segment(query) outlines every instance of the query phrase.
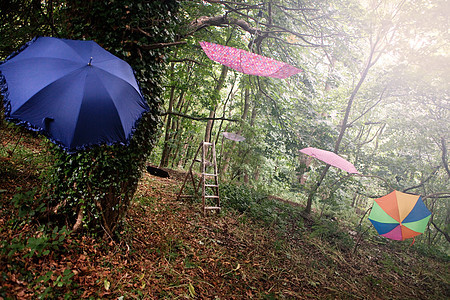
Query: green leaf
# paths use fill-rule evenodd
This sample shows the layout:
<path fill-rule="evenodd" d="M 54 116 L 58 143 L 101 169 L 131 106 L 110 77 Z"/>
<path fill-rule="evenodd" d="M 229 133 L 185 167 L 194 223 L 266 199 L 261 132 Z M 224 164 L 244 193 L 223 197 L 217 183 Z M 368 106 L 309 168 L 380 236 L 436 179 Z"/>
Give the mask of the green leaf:
<path fill-rule="evenodd" d="M 111 283 L 106 279 L 104 281 L 104 287 L 107 292 L 110 288 Z"/>
<path fill-rule="evenodd" d="M 188 288 L 190 296 L 194 298 L 195 296 L 196 298 L 196 295 L 194 287 L 190 282 L 188 285 Z"/>

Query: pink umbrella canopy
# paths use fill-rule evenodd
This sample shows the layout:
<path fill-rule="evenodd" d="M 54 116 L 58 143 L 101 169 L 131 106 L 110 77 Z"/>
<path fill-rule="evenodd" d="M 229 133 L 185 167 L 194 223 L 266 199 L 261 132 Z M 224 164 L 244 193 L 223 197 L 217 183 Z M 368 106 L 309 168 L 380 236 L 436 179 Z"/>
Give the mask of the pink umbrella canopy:
<path fill-rule="evenodd" d="M 240 142 L 245 140 L 245 137 L 242 136 L 238 134 L 226 132 L 224 132 L 222 133 L 224 137 L 228 139 L 233 141 Z"/>
<path fill-rule="evenodd" d="M 324 150 L 311 147 L 301 149 L 300 152 L 309 155 L 322 161 L 330 165 L 334 166 L 343 170 L 349 173 L 359 173 L 354 166 L 354 165 L 338 155 L 332 152 Z"/>
<path fill-rule="evenodd" d="M 270 77 L 283 79 L 298 73 L 302 71 L 302 70 L 285 63 L 266 57 L 240 49 L 207 42 L 200 42 L 200 44 L 206 54 L 210 59 L 243 73 L 251 75 Z"/>

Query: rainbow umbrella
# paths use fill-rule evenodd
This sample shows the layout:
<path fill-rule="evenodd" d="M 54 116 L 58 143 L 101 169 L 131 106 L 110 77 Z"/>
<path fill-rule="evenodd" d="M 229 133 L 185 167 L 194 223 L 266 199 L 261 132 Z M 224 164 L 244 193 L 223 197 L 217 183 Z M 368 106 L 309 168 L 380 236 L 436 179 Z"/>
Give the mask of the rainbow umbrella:
<path fill-rule="evenodd" d="M 207 42 L 200 42 L 201 47 L 209 58 L 224 65 L 243 73 L 251 75 L 270 77 L 283 79 L 303 71 L 286 63 L 240 49 Z"/>
<path fill-rule="evenodd" d="M 403 193 L 395 190 L 389 194 L 375 200 L 370 214 L 369 219 L 379 234 L 387 238 L 395 240 L 403 240 L 414 237 L 424 232 L 429 220 L 431 216 L 431 212 L 427 208 L 423 202 L 421 196 Z"/>

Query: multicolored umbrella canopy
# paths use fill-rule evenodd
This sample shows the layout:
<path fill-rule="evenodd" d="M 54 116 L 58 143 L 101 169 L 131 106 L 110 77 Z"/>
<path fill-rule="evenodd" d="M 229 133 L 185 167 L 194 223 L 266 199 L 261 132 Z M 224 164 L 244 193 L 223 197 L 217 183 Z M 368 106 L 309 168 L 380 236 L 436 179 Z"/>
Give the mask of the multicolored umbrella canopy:
<path fill-rule="evenodd" d="M 298 73 L 302 71 L 302 70 L 285 63 L 266 57 L 240 49 L 207 42 L 199 42 L 204 51 L 210 59 L 243 73 L 251 75 L 270 77 L 283 79 Z"/>
<path fill-rule="evenodd" d="M 387 238 L 395 240 L 403 240 L 414 237 L 424 232 L 431 216 L 431 212 L 427 208 L 423 202 L 421 196 L 403 193 L 395 190 L 389 194 L 375 200 L 369 218 L 375 228 L 379 234 Z"/>
<path fill-rule="evenodd" d="M 44 37 L 37 37 L 22 47 L 20 51 L 14 53 L 0 64 L 0 86 L 4 99 L 6 119 L 25 126 L 29 129 L 41 132 L 53 142 L 61 146 L 68 152 L 74 152 L 92 145 L 121 143 L 126 144 L 131 136 L 137 121 L 149 108 L 142 95 L 132 69 L 129 64 L 105 50 L 93 41 L 83 41 Z"/>
<path fill-rule="evenodd" d="M 245 137 L 244 137 L 240 135 L 235 133 L 224 132 L 222 133 L 224 137 L 228 139 L 233 141 L 240 142 L 245 140 Z"/>
<path fill-rule="evenodd" d="M 349 173 L 359 173 L 354 166 L 354 165 L 349 162 L 335 153 L 328 151 L 312 147 L 308 147 L 308 148 L 301 149 L 300 152 L 309 155 L 322 161 L 330 165 L 334 166 L 343 170 Z"/>

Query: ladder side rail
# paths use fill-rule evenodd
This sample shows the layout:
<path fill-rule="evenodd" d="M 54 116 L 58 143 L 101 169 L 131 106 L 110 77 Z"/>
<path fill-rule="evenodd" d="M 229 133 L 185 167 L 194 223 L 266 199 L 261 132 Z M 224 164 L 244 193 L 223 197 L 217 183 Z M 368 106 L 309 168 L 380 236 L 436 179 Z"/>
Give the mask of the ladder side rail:
<path fill-rule="evenodd" d="M 206 150 L 207 144 L 204 142 L 202 142 L 202 152 L 201 169 L 201 173 L 202 191 L 202 203 L 204 216 L 206 213 L 206 209 L 205 211 L 206 204 L 206 200 L 205 196 L 206 192 L 205 181 L 205 171 L 206 173 L 205 159 L 207 148 Z"/>
<path fill-rule="evenodd" d="M 195 161 L 200 149 L 200 147 L 199 147 L 190 166 L 189 170 L 186 175 L 183 181 L 182 187 L 181 187 L 179 192 L 177 196 L 177 201 L 179 200 L 182 194 L 182 192 L 185 186 L 189 176 L 189 174 L 191 178 L 193 183 L 194 190 L 197 195 L 198 191 L 198 187 L 196 190 L 196 186 L 193 173 L 192 174 L 192 169 L 194 165 Z"/>
<path fill-rule="evenodd" d="M 215 177 L 214 175 L 214 180 L 216 187 L 215 187 L 217 199 L 216 197 L 216 204 L 219 208 L 220 210 L 220 201 L 219 190 L 218 173 L 216 156 L 215 145 L 213 142 L 212 147 L 212 159 L 214 167 L 214 172 L 216 175 Z"/>

